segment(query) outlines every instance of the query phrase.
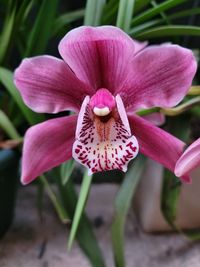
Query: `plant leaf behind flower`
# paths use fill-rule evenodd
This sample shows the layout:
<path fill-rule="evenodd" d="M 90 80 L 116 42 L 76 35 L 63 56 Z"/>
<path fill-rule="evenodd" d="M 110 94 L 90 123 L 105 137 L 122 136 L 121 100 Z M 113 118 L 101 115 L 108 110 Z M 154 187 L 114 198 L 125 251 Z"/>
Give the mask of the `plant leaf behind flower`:
<path fill-rule="evenodd" d="M 22 100 L 20 95 L 13 82 L 13 73 L 10 71 L 4 68 L 0 67 L 0 82 L 4 85 L 6 89 L 9 93 L 18 106 L 25 118 L 31 125 L 34 124 L 38 123 L 44 120 L 44 119 L 43 115 L 39 114 L 37 114 L 32 111 L 26 106 Z"/>
<path fill-rule="evenodd" d="M 122 183 L 118 193 L 116 197 L 114 205 L 115 209 L 115 215 L 111 230 L 112 232 L 112 245 L 114 254 L 114 258 L 116 266 L 119 267 L 125 267 L 124 244 L 124 230 L 126 217 L 131 204 L 131 201 L 136 189 L 143 170 L 145 159 L 144 157 L 140 156 L 135 160 L 134 159 L 133 165 L 128 172 L 125 177 Z"/>

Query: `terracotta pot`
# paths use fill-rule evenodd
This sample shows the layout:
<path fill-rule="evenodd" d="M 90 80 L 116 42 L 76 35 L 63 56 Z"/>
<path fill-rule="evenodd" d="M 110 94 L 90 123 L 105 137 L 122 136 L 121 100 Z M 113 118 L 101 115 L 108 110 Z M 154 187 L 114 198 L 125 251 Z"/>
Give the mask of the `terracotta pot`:
<path fill-rule="evenodd" d="M 138 186 L 134 201 L 137 214 L 142 227 L 146 232 L 155 232 L 170 231 L 171 227 L 167 223 L 162 214 L 160 206 L 160 202 L 162 190 L 163 176 L 163 167 L 159 164 L 151 160 L 148 160 L 143 176 Z M 191 185 L 185 184 L 182 185 L 178 205 L 176 224 L 179 228 L 184 229 L 191 229 L 200 228 L 200 168 L 192 173 L 193 182 Z"/>
<path fill-rule="evenodd" d="M 2 237 L 8 229 L 12 221 L 14 213 L 16 194 L 18 175 L 18 170 L 19 156 L 17 152 L 10 150 L 0 150 L 0 237 Z"/>

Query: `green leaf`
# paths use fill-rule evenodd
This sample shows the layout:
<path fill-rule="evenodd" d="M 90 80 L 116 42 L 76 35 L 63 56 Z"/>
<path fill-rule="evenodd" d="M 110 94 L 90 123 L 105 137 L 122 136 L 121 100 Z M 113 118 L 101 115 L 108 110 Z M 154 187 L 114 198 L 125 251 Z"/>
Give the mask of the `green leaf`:
<path fill-rule="evenodd" d="M 115 215 L 111 230 L 112 232 L 112 243 L 114 255 L 115 265 L 117 267 L 125 267 L 124 244 L 124 230 L 126 217 L 131 204 L 131 201 L 136 189 L 143 170 L 144 164 L 145 159 L 141 156 L 139 156 L 135 161 L 126 175 L 124 180 L 122 184 L 116 197 L 114 205 L 115 209 Z"/>
<path fill-rule="evenodd" d="M 102 13 L 106 0 L 87 0 L 86 7 L 86 9 L 84 21 L 84 25 L 96 26 L 100 25 Z"/>
<path fill-rule="evenodd" d="M 168 10 L 171 8 L 181 4 L 187 0 L 169 0 L 157 5 L 157 6 L 150 9 L 135 17 L 132 21 L 131 25 L 134 26 L 142 23 L 148 20 L 157 15 L 161 12 Z"/>
<path fill-rule="evenodd" d="M 73 242 L 76 235 L 77 230 L 80 222 L 81 216 L 83 212 L 87 199 L 91 184 L 92 180 L 92 176 L 89 176 L 86 172 L 85 174 L 82 182 L 81 189 L 79 195 L 79 197 L 76 208 L 74 216 L 70 233 L 68 244 L 68 248 L 70 251 Z"/>
<path fill-rule="evenodd" d="M 166 220 L 172 228 L 173 229 L 183 235 L 190 240 L 191 240 L 195 241 L 200 239 L 200 233 L 199 229 L 184 230 L 179 228 L 176 224 L 175 222 L 177 214 L 178 203 L 180 195 L 181 189 L 181 185 L 182 185 L 180 181 L 177 177 L 173 176 L 175 175 L 166 169 L 164 173 L 164 178 L 162 191 L 161 200 L 161 210 Z"/>
<path fill-rule="evenodd" d="M 145 30 L 152 27 L 153 26 L 155 26 L 163 22 L 163 19 L 157 19 L 155 20 L 149 21 L 134 27 L 135 28 L 133 28 L 129 30 L 129 34 L 135 37 L 137 33 Z"/>
<path fill-rule="evenodd" d="M 127 32 L 129 31 L 131 23 L 132 16 L 135 2 L 135 0 L 120 0 L 118 12 L 116 26 L 122 29 Z"/>
<path fill-rule="evenodd" d="M 162 17 L 166 24 L 170 25 L 171 24 L 168 16 L 162 11 L 159 12 L 159 13 L 161 17 Z M 154 8 L 157 8 L 158 5 L 156 1 L 154 0 L 152 0 L 151 3 Z"/>
<path fill-rule="evenodd" d="M 116 18 L 119 5 L 119 1 L 117 0 L 110 0 L 104 7 L 102 19 L 102 23 L 100 24 L 105 25 L 107 25 L 112 24 L 113 20 L 114 22 Z"/>
<path fill-rule="evenodd" d="M 41 5 L 31 32 L 28 38 L 27 48 L 26 49 L 25 53 L 25 57 L 37 55 L 43 53 L 47 45 L 50 38 L 53 24 L 57 8 L 58 0 L 50 0 L 52 1 L 47 0 L 43 0 Z"/>
<path fill-rule="evenodd" d="M 171 20 L 184 17 L 188 17 L 188 16 L 200 14 L 200 8 L 194 8 L 192 9 L 188 9 L 178 12 L 177 12 L 174 14 L 168 16 L 169 19 Z"/>
<path fill-rule="evenodd" d="M 62 184 L 65 185 L 68 181 L 74 169 L 75 165 L 75 161 L 72 159 L 70 160 L 69 160 L 61 165 L 60 169 L 61 175 Z"/>
<path fill-rule="evenodd" d="M 129 32 L 130 35 L 133 35 L 139 32 L 143 31 L 148 28 L 152 28 L 150 27 L 155 26 L 165 22 L 166 21 L 162 18 L 160 19 L 155 19 L 151 21 L 148 21 L 144 23 L 137 26 L 134 26 Z M 184 17 L 187 17 L 193 15 L 200 14 L 200 8 L 195 8 L 197 9 L 188 9 L 180 12 L 176 12 L 175 14 L 167 16 L 168 20 L 172 21 L 172 20 Z M 180 25 L 179 27 L 185 27 L 184 25 Z M 175 35 L 177 34 L 172 34 Z M 147 37 L 150 38 L 152 37 Z M 161 27 L 163 27 L 162 25 Z M 164 27 L 166 27 L 165 25 Z"/>
<path fill-rule="evenodd" d="M 55 36 L 62 28 L 75 21 L 83 18 L 85 14 L 85 9 L 80 9 L 78 10 L 77 10 L 70 12 L 61 15 L 54 21 L 52 29 L 52 36 Z"/>
<path fill-rule="evenodd" d="M 23 22 L 24 22 L 28 15 L 31 10 L 32 6 L 33 7 L 35 0 L 24 0 L 20 6 L 18 11 L 17 12 L 16 17 L 15 26 L 19 27 L 21 26 L 20 23 Z"/>
<path fill-rule="evenodd" d="M 199 36 L 200 34 L 200 27 L 194 26 L 186 26 L 178 25 L 175 25 L 171 26 L 162 26 L 154 28 L 151 29 L 138 34 L 135 34 L 134 37 L 139 39 L 141 40 L 155 38 L 159 37 L 174 36 Z"/>
<path fill-rule="evenodd" d="M 8 136 L 12 139 L 21 139 L 21 137 L 17 131 L 7 115 L 1 110 L 0 111 L 0 128 L 2 128 Z"/>
<path fill-rule="evenodd" d="M 44 175 L 41 175 L 39 178 L 41 182 L 44 186 L 52 203 L 53 204 L 56 211 L 62 223 L 64 223 L 64 224 L 69 222 L 69 217 L 65 209 L 62 204 L 59 200 L 48 182 L 48 181 Z"/>
<path fill-rule="evenodd" d="M 161 210 L 166 220 L 169 224 L 174 230 L 177 230 L 177 228 L 175 224 L 175 222 L 177 211 L 177 206 L 180 194 L 181 187 L 181 183 L 179 179 L 172 173 L 169 171 L 165 169 L 164 174 L 163 186 L 162 190 L 161 201 Z"/>
<path fill-rule="evenodd" d="M 6 52 L 9 45 L 13 30 L 15 20 L 16 12 L 16 8 L 15 6 L 10 14 L 8 11 L 6 18 L 4 22 L 4 24 L 0 38 L 0 62 L 1 64 L 6 55 Z"/>
<path fill-rule="evenodd" d="M 80 222 L 76 236 L 77 241 L 78 241 L 81 248 L 87 256 L 91 263 L 93 267 L 104 267 L 106 266 L 104 262 L 101 251 L 98 245 L 98 243 L 92 229 L 92 225 L 89 220 L 85 213 L 83 213 Z M 73 218 L 73 217 L 77 202 L 77 197 L 75 189 L 71 179 L 68 182 L 64 187 L 60 179 L 56 179 L 64 205 L 71 219 Z"/>
<path fill-rule="evenodd" d="M 32 111 L 24 104 L 20 95 L 13 82 L 13 73 L 10 71 L 4 68 L 0 67 L 0 81 L 5 87 L 12 97 L 18 106 L 24 116 L 30 124 L 35 124 L 40 122 L 44 120 L 44 116 L 37 114 Z"/>
<path fill-rule="evenodd" d="M 136 13 L 137 13 L 147 6 L 151 1 L 152 0 L 136 0 L 135 3 L 135 8 L 134 6 L 135 12 Z"/>

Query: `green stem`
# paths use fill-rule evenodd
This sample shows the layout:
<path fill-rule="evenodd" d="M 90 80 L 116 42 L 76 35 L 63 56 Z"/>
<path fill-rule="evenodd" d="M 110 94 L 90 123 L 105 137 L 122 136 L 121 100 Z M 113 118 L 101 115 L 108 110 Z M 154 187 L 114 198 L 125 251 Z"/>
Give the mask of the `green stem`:
<path fill-rule="evenodd" d="M 189 91 L 187 95 L 193 95 L 191 96 L 196 95 L 200 95 L 200 86 L 192 86 Z"/>
<path fill-rule="evenodd" d="M 175 116 L 179 115 L 188 110 L 189 110 L 195 106 L 200 104 L 200 96 L 195 98 L 194 98 L 174 108 L 170 109 L 160 109 L 160 113 L 161 112 L 166 115 L 169 116 Z"/>
<path fill-rule="evenodd" d="M 135 113 L 138 114 L 136 115 L 143 116 L 148 115 L 153 113 L 161 111 L 160 110 L 160 108 L 158 107 L 156 107 L 154 108 L 141 110 Z"/>

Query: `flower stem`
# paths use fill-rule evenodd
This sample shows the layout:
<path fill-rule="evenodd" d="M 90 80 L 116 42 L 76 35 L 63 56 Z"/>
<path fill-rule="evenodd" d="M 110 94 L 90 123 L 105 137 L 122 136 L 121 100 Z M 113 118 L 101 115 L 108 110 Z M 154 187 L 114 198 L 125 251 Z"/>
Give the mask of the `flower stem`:
<path fill-rule="evenodd" d="M 194 98 L 174 108 L 168 109 L 160 109 L 160 113 L 161 112 L 166 115 L 169 116 L 175 116 L 179 115 L 188 110 L 194 107 L 195 106 L 200 104 L 200 96 L 195 98 Z"/>
<path fill-rule="evenodd" d="M 155 108 L 148 109 L 144 109 L 137 112 L 135 113 L 140 116 L 144 116 L 152 113 L 159 112 L 160 110 L 160 108 L 159 107 L 155 107 Z"/>
<path fill-rule="evenodd" d="M 200 86 L 192 86 L 189 91 L 187 95 L 200 95 Z"/>

